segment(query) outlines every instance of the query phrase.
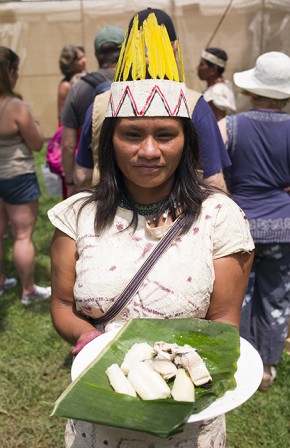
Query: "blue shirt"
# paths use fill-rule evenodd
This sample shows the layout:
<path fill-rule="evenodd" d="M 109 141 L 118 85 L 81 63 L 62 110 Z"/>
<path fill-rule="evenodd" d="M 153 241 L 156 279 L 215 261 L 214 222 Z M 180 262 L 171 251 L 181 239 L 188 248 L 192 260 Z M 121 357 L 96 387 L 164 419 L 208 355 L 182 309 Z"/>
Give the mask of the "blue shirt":
<path fill-rule="evenodd" d="M 228 151 L 233 165 L 225 171 L 229 189 L 237 203 L 244 210 L 249 221 L 252 235 L 255 243 L 281 243 L 290 242 L 290 195 L 282 189 L 290 185 L 290 115 L 284 112 L 264 110 L 251 110 L 247 112 L 226 117 L 228 140 Z"/>
<path fill-rule="evenodd" d="M 192 119 L 198 134 L 200 149 L 201 165 L 202 163 L 204 178 L 210 177 L 231 164 L 230 160 L 228 155 L 213 113 L 211 109 L 203 98 L 202 96 L 198 101 L 193 112 Z M 86 168 L 93 169 L 94 165 L 91 148 L 92 136 L 92 117 L 93 103 L 88 108 L 82 128 L 76 161 L 78 165 Z"/>

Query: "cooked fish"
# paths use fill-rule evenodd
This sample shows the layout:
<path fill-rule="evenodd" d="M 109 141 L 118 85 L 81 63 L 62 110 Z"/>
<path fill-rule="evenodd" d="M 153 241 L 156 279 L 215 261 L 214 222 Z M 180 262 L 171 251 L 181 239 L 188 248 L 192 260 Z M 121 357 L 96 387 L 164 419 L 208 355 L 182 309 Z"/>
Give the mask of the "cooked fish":
<path fill-rule="evenodd" d="M 188 345 L 184 345 L 177 350 L 175 355 L 174 362 L 177 366 L 183 367 L 189 374 L 191 378 L 193 383 L 197 386 L 203 385 L 212 379 L 204 362 L 195 349 Z"/>
<path fill-rule="evenodd" d="M 156 343 L 155 341 L 153 348 L 157 358 L 162 359 L 164 359 L 172 361 L 174 358 L 176 350 L 180 348 L 177 344 L 173 343 L 173 344 L 162 341 L 157 341 Z"/>
<path fill-rule="evenodd" d="M 164 380 L 168 380 L 176 375 L 177 369 L 177 368 L 174 363 L 168 360 L 164 359 L 153 358 L 153 359 L 148 360 L 144 361 L 150 365 L 153 369 L 161 375 Z"/>

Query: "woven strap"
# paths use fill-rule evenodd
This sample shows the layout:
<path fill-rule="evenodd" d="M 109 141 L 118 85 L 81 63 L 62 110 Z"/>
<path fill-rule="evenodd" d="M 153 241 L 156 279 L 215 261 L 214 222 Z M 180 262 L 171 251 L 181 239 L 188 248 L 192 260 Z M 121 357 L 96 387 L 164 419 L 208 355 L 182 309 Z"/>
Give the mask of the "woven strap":
<path fill-rule="evenodd" d="M 116 317 L 130 300 L 137 291 L 145 277 L 148 273 L 153 267 L 164 252 L 168 249 L 172 242 L 175 238 L 181 231 L 183 226 L 183 217 L 180 215 L 169 230 L 165 235 L 160 241 L 146 260 L 132 279 L 109 310 L 100 317 L 95 319 L 91 319 L 92 324 L 101 324 L 106 323 Z"/>

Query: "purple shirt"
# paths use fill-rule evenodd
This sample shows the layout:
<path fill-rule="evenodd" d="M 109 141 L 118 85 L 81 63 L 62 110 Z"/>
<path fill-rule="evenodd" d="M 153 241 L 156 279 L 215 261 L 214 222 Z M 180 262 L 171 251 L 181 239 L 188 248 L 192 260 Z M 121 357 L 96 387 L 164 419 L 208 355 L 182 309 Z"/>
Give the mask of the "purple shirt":
<path fill-rule="evenodd" d="M 250 222 L 251 232 L 256 243 L 290 242 L 290 195 L 282 189 L 290 185 L 290 115 L 284 112 L 264 110 L 251 110 L 244 113 L 226 117 L 228 138 L 228 151 L 233 165 L 226 171 L 229 189 L 237 203 L 245 212 Z"/>

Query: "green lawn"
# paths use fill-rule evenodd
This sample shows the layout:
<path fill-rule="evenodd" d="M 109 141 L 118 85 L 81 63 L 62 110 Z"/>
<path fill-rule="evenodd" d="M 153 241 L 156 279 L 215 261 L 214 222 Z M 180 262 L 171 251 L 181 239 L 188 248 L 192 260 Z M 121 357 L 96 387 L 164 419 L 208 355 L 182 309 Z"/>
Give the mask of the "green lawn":
<path fill-rule="evenodd" d="M 71 362 L 70 347 L 58 337 L 51 324 L 48 302 L 25 307 L 20 302 L 20 288 L 17 287 L 0 297 L 0 443 L 0 448 L 56 448 L 63 447 L 63 437 L 65 420 L 50 416 L 54 402 L 69 383 Z M 278 377 L 268 394 L 258 392 L 246 403 L 227 415 L 228 448 L 290 448 L 289 424 L 290 420 L 289 392 L 290 378 L 290 357 L 285 351 L 278 369 Z M 45 192 L 39 167 L 45 156 L 44 152 L 36 155 L 36 159 L 43 193 L 41 200 L 39 218 L 34 234 L 34 240 L 36 248 L 36 283 L 43 285 L 49 285 L 49 250 L 53 229 L 46 216 L 46 211 L 57 202 L 60 198 L 48 198 Z M 5 242 L 5 255 L 4 270 L 8 276 L 17 276 L 11 258 L 11 249 L 12 241 L 10 237 Z"/>

